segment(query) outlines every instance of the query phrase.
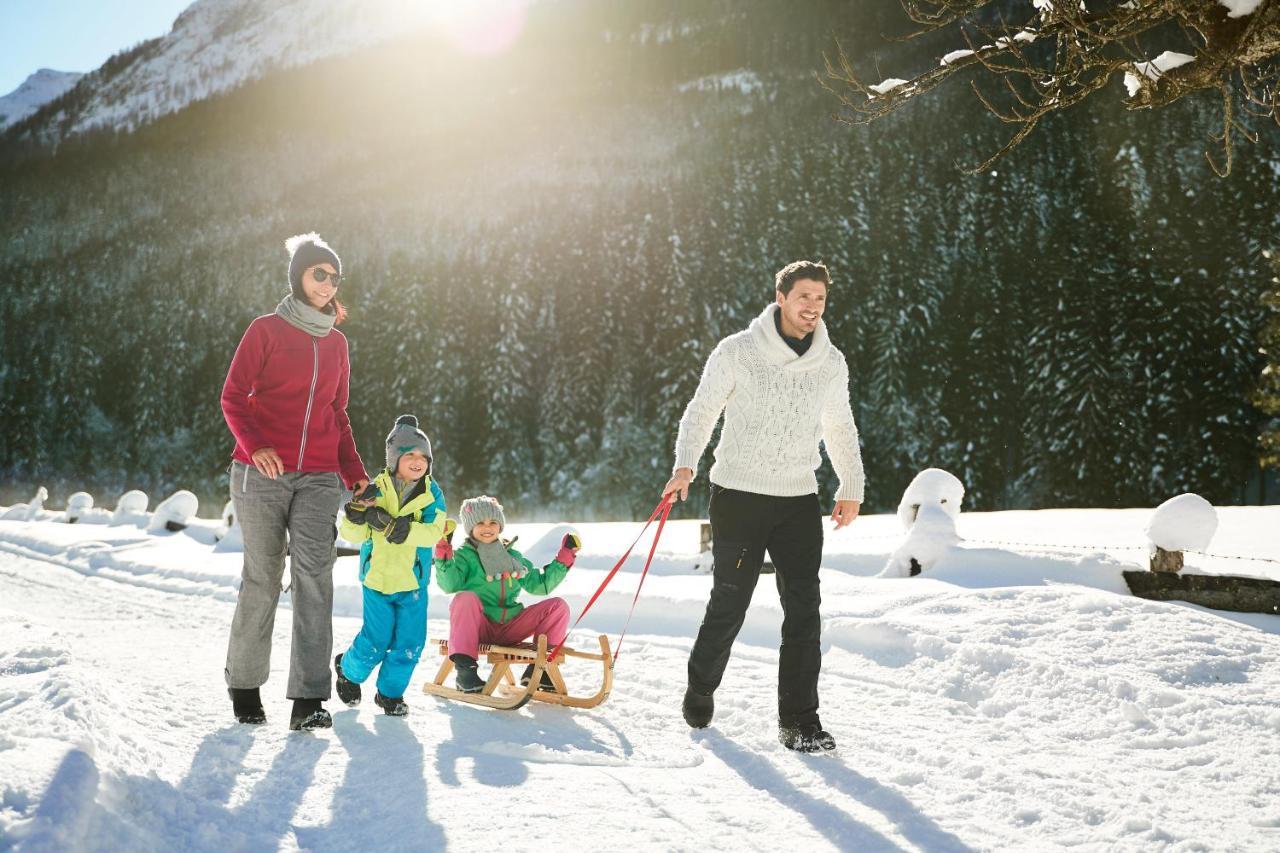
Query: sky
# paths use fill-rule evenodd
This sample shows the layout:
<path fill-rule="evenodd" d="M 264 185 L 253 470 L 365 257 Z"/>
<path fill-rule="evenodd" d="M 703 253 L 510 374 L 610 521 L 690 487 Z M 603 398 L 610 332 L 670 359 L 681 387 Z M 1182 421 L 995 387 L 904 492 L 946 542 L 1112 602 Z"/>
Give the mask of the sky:
<path fill-rule="evenodd" d="M 193 0 L 128 0 L 118 3 L 105 3 L 100 0 L 0 0 L 0 96 L 13 91 L 33 72 L 41 68 L 86 72 L 97 68 L 113 54 L 147 39 L 168 33 L 175 17 Z"/>

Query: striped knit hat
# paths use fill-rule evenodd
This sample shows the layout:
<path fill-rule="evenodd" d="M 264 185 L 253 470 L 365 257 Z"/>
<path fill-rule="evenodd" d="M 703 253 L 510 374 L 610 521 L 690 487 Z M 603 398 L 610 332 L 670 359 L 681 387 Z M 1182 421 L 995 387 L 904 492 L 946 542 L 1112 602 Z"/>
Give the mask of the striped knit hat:
<path fill-rule="evenodd" d="M 410 413 L 398 417 L 393 428 L 386 438 L 386 463 L 388 471 L 395 477 L 401 456 L 413 450 L 419 450 L 428 458 L 428 475 L 431 469 L 432 453 L 430 441 L 424 432 L 420 430 L 417 418 Z"/>

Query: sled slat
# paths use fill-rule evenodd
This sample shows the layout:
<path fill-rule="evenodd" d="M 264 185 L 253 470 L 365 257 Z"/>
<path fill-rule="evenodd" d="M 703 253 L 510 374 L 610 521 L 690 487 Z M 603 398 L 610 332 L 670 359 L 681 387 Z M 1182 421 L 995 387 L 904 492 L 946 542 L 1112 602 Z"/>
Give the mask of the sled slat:
<path fill-rule="evenodd" d="M 547 640 L 545 635 L 539 635 L 536 644 L 520 644 L 509 646 L 481 644 L 479 651 L 493 667 L 483 689 L 479 693 L 465 694 L 446 684 L 446 680 L 455 669 L 446 640 L 437 641 L 438 650 L 444 659 L 433 680 L 424 684 L 424 693 L 501 710 L 516 710 L 532 699 L 546 703 L 578 708 L 590 708 L 600 704 L 608 697 L 613 685 L 612 658 L 607 637 L 599 635 L 600 653 L 582 652 L 562 646 L 553 662 L 547 659 Z M 584 696 L 571 696 L 560 667 L 569 657 L 600 661 L 604 669 L 601 687 L 595 694 Z M 514 664 L 533 664 L 533 670 L 528 686 L 520 686 L 511 671 Z M 554 686 L 554 691 L 538 689 L 545 670 Z"/>

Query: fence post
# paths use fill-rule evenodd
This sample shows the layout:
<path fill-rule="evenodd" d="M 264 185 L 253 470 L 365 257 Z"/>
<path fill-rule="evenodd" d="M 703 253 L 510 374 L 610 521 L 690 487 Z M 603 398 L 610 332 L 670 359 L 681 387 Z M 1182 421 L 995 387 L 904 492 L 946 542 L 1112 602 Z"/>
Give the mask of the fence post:
<path fill-rule="evenodd" d="M 1154 545 L 1150 560 L 1150 570 L 1154 572 L 1177 573 L 1184 567 L 1184 556 L 1182 551 L 1168 551 Z"/>

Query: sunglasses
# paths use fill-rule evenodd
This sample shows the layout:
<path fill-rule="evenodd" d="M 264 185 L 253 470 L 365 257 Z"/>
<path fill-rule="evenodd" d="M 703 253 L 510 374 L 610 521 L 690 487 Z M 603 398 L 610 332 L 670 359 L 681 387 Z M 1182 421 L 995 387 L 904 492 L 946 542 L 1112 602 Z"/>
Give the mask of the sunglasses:
<path fill-rule="evenodd" d="M 330 272 L 322 268 L 317 267 L 311 270 L 311 274 L 314 280 L 318 283 L 323 283 L 332 278 L 332 283 L 335 288 L 339 286 L 342 278 L 340 274 Z"/>

